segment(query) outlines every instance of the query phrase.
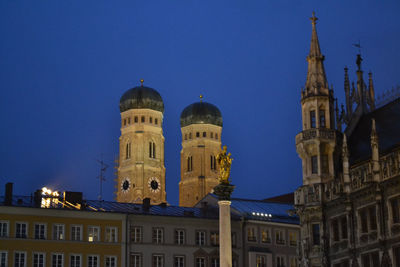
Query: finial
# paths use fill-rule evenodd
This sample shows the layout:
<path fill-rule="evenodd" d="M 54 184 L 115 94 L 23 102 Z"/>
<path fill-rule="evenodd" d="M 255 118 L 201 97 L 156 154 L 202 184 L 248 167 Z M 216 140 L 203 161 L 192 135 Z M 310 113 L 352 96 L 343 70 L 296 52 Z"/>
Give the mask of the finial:
<path fill-rule="evenodd" d="M 313 10 L 312 15 L 312 17 L 310 19 L 312 23 L 312 25 L 315 25 L 317 20 L 319 19 L 315 16 L 315 12 Z"/>
<path fill-rule="evenodd" d="M 356 64 L 357 64 L 359 72 L 361 69 L 361 65 L 363 58 L 362 60 L 361 54 L 357 54 Z"/>
<path fill-rule="evenodd" d="M 144 80 L 142 79 L 140 80 L 141 86 L 142 88 L 143 86 Z"/>
<path fill-rule="evenodd" d="M 203 96 L 201 93 L 199 97 L 200 97 L 200 102 L 202 102 Z"/>

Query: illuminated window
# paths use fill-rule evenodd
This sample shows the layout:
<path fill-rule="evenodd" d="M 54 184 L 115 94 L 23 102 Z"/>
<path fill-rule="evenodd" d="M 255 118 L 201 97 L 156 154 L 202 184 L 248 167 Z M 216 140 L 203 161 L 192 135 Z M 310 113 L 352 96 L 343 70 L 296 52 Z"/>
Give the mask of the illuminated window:
<path fill-rule="evenodd" d="M 115 256 L 106 256 L 105 261 L 105 267 L 116 267 L 117 265 L 117 257 Z"/>
<path fill-rule="evenodd" d="M 43 253 L 35 253 L 37 252 L 33 253 L 33 267 L 45 267 L 45 254 Z M 0 266 L 4 266 L 2 265 L 0 264 Z"/>
<path fill-rule="evenodd" d="M 311 111 L 310 112 L 310 124 L 311 128 L 316 128 L 316 114 L 314 110 L 313 110 Z"/>
<path fill-rule="evenodd" d="M 262 255 L 256 255 L 256 263 L 257 265 L 255 266 L 260 267 L 267 267 L 266 260 L 266 256 Z"/>
<path fill-rule="evenodd" d="M 134 243 L 141 243 L 142 241 L 142 227 L 137 226 L 133 226 L 131 229 L 131 241 Z"/>
<path fill-rule="evenodd" d="M 63 267 L 64 263 L 64 258 L 62 253 L 55 253 L 53 254 L 52 255 L 52 265 L 50 266 L 55 267 Z"/>
<path fill-rule="evenodd" d="M 81 259 L 81 255 L 73 254 L 71 255 L 70 256 L 70 267 L 80 267 L 82 266 Z"/>
<path fill-rule="evenodd" d="M 280 245 L 284 245 L 285 243 L 285 234 L 283 230 L 275 230 L 275 240 L 276 244 Z"/>
<path fill-rule="evenodd" d="M 35 229 L 34 238 L 37 239 L 46 239 L 46 225 L 41 223 L 36 223 L 35 225 Z"/>
<path fill-rule="evenodd" d="M 164 232 L 162 228 L 153 228 L 153 233 L 152 237 L 153 243 L 158 244 L 162 244 L 164 241 L 163 236 L 164 238 Z"/>
<path fill-rule="evenodd" d="M 266 228 L 262 228 L 261 231 L 261 242 L 264 243 L 270 243 L 271 241 L 270 230 Z"/>
<path fill-rule="evenodd" d="M 65 239 L 64 232 L 64 225 L 62 224 L 54 224 L 53 227 L 53 240 L 63 240 Z"/>
<path fill-rule="evenodd" d="M 18 238 L 27 238 L 27 223 L 23 223 L 17 222 L 16 224 L 16 228 L 15 237 Z"/>
<path fill-rule="evenodd" d="M 14 255 L 14 267 L 26 267 L 26 252 L 15 252 Z"/>
<path fill-rule="evenodd" d="M 106 242 L 113 242 L 113 243 L 117 242 L 118 238 L 117 233 L 118 235 L 117 228 L 118 227 L 106 227 L 105 243 Z"/>
<path fill-rule="evenodd" d="M 289 245 L 292 246 L 297 246 L 297 232 L 289 231 Z"/>
<path fill-rule="evenodd" d="M 88 241 L 91 242 L 96 242 L 100 241 L 100 227 L 96 226 L 88 226 Z"/>
<path fill-rule="evenodd" d="M 247 230 L 247 240 L 251 242 L 253 242 L 257 241 L 256 235 L 256 231 L 254 227 L 248 227 Z"/>

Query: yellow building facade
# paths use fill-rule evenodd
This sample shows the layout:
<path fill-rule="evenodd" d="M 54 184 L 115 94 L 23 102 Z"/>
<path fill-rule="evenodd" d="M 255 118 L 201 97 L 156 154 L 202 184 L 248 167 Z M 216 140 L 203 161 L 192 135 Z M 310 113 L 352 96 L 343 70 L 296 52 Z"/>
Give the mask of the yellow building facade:
<path fill-rule="evenodd" d="M 36 267 L 47 266 L 54 266 L 58 267 L 69 266 L 95 267 L 104 266 L 110 267 L 125 266 L 126 240 L 126 214 L 114 213 L 91 210 L 68 210 L 56 208 L 40 208 L 9 206 L 0 206 L 0 266 L 32 266 Z"/>

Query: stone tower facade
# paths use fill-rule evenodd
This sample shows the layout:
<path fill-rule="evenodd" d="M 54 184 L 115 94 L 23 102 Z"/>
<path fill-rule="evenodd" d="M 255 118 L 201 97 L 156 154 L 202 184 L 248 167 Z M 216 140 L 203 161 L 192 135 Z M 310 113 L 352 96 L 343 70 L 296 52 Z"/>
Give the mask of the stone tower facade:
<path fill-rule="evenodd" d="M 307 78 L 305 86 L 301 93 L 302 121 L 302 131 L 296 137 L 296 149 L 302 161 L 303 177 L 303 186 L 296 191 L 307 191 L 307 204 L 302 206 L 298 210 L 301 220 L 301 235 L 303 239 L 302 248 L 308 256 L 309 264 L 303 266 L 322 266 L 322 263 L 326 257 L 324 247 L 326 244 L 324 240 L 326 226 L 323 219 L 323 204 L 322 200 L 323 184 L 333 180 L 335 175 L 335 168 L 334 163 L 337 156 L 337 136 L 341 134 L 335 130 L 334 107 L 334 101 L 333 90 L 329 89 L 323 64 L 324 58 L 320 49 L 316 28 L 316 23 L 317 19 L 314 14 L 311 19 L 312 25 L 312 30 L 311 45 L 309 55 L 307 56 L 308 68 Z"/>
<path fill-rule="evenodd" d="M 117 185 L 117 202 L 142 203 L 144 198 L 149 198 L 151 204 L 155 204 L 166 203 L 164 153 L 164 139 L 162 126 L 164 106 L 161 97 L 158 92 L 151 88 L 142 86 L 130 89 L 122 96 L 120 101 L 121 121 L 121 135 L 119 139 L 120 148 Z"/>
<path fill-rule="evenodd" d="M 204 102 L 197 102 L 186 107 L 181 114 L 182 147 L 181 154 L 181 180 L 179 183 L 179 206 L 191 207 L 213 190 L 218 183 L 219 167 L 216 158 L 221 149 L 222 117 L 218 108 L 211 104 Z"/>

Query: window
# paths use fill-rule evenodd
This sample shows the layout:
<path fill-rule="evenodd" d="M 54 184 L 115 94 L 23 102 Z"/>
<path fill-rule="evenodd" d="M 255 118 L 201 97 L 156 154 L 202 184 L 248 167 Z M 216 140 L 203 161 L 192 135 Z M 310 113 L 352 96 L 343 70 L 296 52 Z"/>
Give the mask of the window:
<path fill-rule="evenodd" d="M 35 225 L 34 234 L 34 238 L 37 239 L 46 239 L 46 226 L 45 224 L 37 223 Z"/>
<path fill-rule="evenodd" d="M 211 245 L 214 246 L 219 246 L 219 233 L 214 231 L 215 232 L 210 232 L 210 237 Z"/>
<path fill-rule="evenodd" d="M 266 256 L 262 255 L 256 255 L 256 263 L 257 265 L 255 266 L 260 267 L 267 267 L 266 262 Z"/>
<path fill-rule="evenodd" d="M 145 117 L 143 115 L 141 118 L 141 122 L 144 123 L 145 121 Z"/>
<path fill-rule="evenodd" d="M 195 261 L 196 267 L 203 267 L 207 266 L 205 264 L 205 258 L 203 257 L 197 257 Z"/>
<path fill-rule="evenodd" d="M 298 267 L 297 260 L 297 258 L 295 257 L 290 257 L 289 262 L 289 267 Z"/>
<path fill-rule="evenodd" d="M 366 209 L 362 209 L 359 211 L 359 215 L 361 224 L 361 233 L 367 233 L 368 231 L 368 224 L 367 215 L 367 211 Z"/>
<path fill-rule="evenodd" d="M 400 266 L 400 247 L 398 246 L 399 247 L 395 247 L 393 248 L 393 252 L 394 264 L 395 262 L 394 266 Z"/>
<path fill-rule="evenodd" d="M 295 232 L 289 231 L 289 245 L 292 246 L 297 246 L 297 232 Z"/>
<path fill-rule="evenodd" d="M 219 264 L 220 262 L 219 258 L 212 258 L 211 261 L 211 267 L 218 267 L 221 265 Z"/>
<path fill-rule="evenodd" d="M 368 233 L 369 231 L 373 231 L 377 230 L 376 209 L 375 205 L 372 206 L 360 209 L 359 212 L 359 216 L 361 227 L 361 233 Z"/>
<path fill-rule="evenodd" d="M 210 169 L 212 170 L 216 170 L 216 157 L 214 155 L 210 155 Z"/>
<path fill-rule="evenodd" d="M 8 237 L 9 235 L 9 222 L 7 221 L 0 221 L 0 237 Z"/>
<path fill-rule="evenodd" d="M 80 225 L 72 225 L 71 228 L 71 241 L 81 241 L 82 239 L 82 226 Z"/>
<path fill-rule="evenodd" d="M 0 251 L 0 267 L 8 267 L 8 252 L 6 251 Z"/>
<path fill-rule="evenodd" d="M 339 224 L 338 219 L 334 219 L 331 224 L 333 237 L 333 241 L 339 241 Z"/>
<path fill-rule="evenodd" d="M 313 241 L 313 245 L 320 245 L 320 225 L 318 224 L 312 224 L 312 229 Z"/>
<path fill-rule="evenodd" d="M 183 245 L 185 242 L 185 230 L 181 229 L 177 229 L 176 231 L 175 229 L 175 244 Z"/>
<path fill-rule="evenodd" d="M 219 134 L 215 133 L 215 139 L 218 139 L 218 135 Z"/>
<path fill-rule="evenodd" d="M 161 228 L 153 228 L 153 235 L 152 237 L 153 243 L 158 244 L 164 243 L 163 242 L 163 229 Z"/>
<path fill-rule="evenodd" d="M 253 242 L 257 241 L 256 236 L 255 228 L 253 227 L 248 227 L 247 230 L 247 240 L 251 242 Z"/>
<path fill-rule="evenodd" d="M 310 111 L 310 124 L 311 128 L 316 128 L 316 115 L 314 110 L 312 111 Z"/>
<path fill-rule="evenodd" d="M 276 259 L 276 266 L 279 267 L 285 267 L 285 260 L 284 256 L 277 256 Z"/>
<path fill-rule="evenodd" d="M 187 134 L 188 133 L 184 134 L 184 140 L 187 140 Z"/>
<path fill-rule="evenodd" d="M 203 246 L 205 245 L 205 235 L 206 235 L 205 231 L 196 231 L 196 245 Z"/>
<path fill-rule="evenodd" d="M 400 223 L 400 210 L 399 199 L 397 198 L 390 200 L 391 205 L 392 221 L 394 223 Z"/>
<path fill-rule="evenodd" d="M 368 208 L 369 214 L 370 230 L 377 230 L 376 209 L 375 205 L 373 206 L 372 206 Z"/>
<path fill-rule="evenodd" d="M 126 154 L 126 159 L 130 159 L 131 157 L 131 144 L 129 141 L 126 145 L 126 152 L 125 156 Z"/>
<path fill-rule="evenodd" d="M 82 266 L 81 261 L 81 255 L 76 255 L 74 254 L 70 256 L 70 267 L 80 267 Z"/>
<path fill-rule="evenodd" d="M 116 267 L 117 265 L 117 257 L 115 256 L 106 256 L 105 259 L 105 267 Z"/>
<path fill-rule="evenodd" d="M 207 136 L 206 132 L 203 132 L 203 137 L 206 137 Z"/>
<path fill-rule="evenodd" d="M 126 126 L 126 119 L 123 120 L 123 125 Z"/>
<path fill-rule="evenodd" d="M 184 267 L 185 265 L 185 257 L 183 256 L 175 256 L 174 259 L 174 267 Z"/>
<path fill-rule="evenodd" d="M 88 265 L 86 266 L 91 267 L 98 267 L 99 265 L 99 256 L 97 255 L 89 255 L 88 258 Z"/>
<path fill-rule="evenodd" d="M 192 133 L 189 133 L 189 139 L 192 139 Z"/>
<path fill-rule="evenodd" d="M 318 122 L 320 123 L 319 128 L 326 128 L 326 125 L 325 112 L 323 109 L 320 109 L 319 112 L 320 121 Z"/>
<path fill-rule="evenodd" d="M 56 254 L 52 254 L 52 265 L 50 266 L 55 267 L 63 267 L 64 262 L 63 261 L 63 254 L 61 253 L 54 253 Z"/>
<path fill-rule="evenodd" d="M 142 227 L 135 226 L 131 228 L 131 241 L 134 243 L 141 243 L 142 241 Z"/>
<path fill-rule="evenodd" d="M 187 171 L 189 172 L 193 170 L 193 166 L 192 162 L 193 164 L 192 156 L 189 156 L 187 159 Z"/>
<path fill-rule="evenodd" d="M 64 225 L 62 224 L 57 224 L 53 225 L 53 240 L 63 240 L 65 239 L 64 234 Z"/>
<path fill-rule="evenodd" d="M 311 166 L 312 174 L 317 174 L 318 172 L 318 157 L 316 156 L 312 156 L 311 159 Z"/>
<path fill-rule="evenodd" d="M 100 228 L 97 226 L 89 226 L 88 229 L 88 241 L 91 242 L 96 242 L 100 241 Z"/>
<path fill-rule="evenodd" d="M 347 239 L 347 217 L 345 216 L 344 215 L 341 219 L 341 229 L 342 239 Z"/>
<path fill-rule="evenodd" d="M 200 137 L 200 133 L 198 132 L 196 132 L 196 136 L 197 138 Z"/>
<path fill-rule="evenodd" d="M 322 155 L 321 156 L 321 170 L 323 174 L 329 174 L 329 166 L 328 155 L 324 154 Z"/>
<path fill-rule="evenodd" d="M 26 252 L 15 252 L 14 257 L 14 267 L 26 267 Z"/>
<path fill-rule="evenodd" d="M 214 133 L 212 132 L 210 132 L 210 138 L 214 138 Z"/>
<path fill-rule="evenodd" d="M 134 118 L 134 122 L 137 123 L 138 121 L 138 116 L 135 116 Z"/>
<path fill-rule="evenodd" d="M 156 158 L 156 146 L 154 142 L 149 142 L 149 158 Z"/>
<path fill-rule="evenodd" d="M 141 261 L 142 263 L 141 254 L 131 254 L 130 257 L 130 267 L 142 267 Z"/>
<path fill-rule="evenodd" d="M 152 266 L 155 267 L 163 267 L 164 265 L 164 256 L 162 255 L 153 255 L 152 260 Z"/>
<path fill-rule="evenodd" d="M 231 241 L 232 247 L 236 247 L 237 241 L 237 236 L 235 232 L 232 232 L 231 235 Z"/>
<path fill-rule="evenodd" d="M 16 230 L 15 237 L 18 238 L 27 238 L 27 223 L 21 223 L 17 222 L 16 225 Z"/>
<path fill-rule="evenodd" d="M 128 124 L 131 124 L 131 118 L 129 116 L 128 120 Z"/>
<path fill-rule="evenodd" d="M 261 229 L 261 242 L 264 243 L 270 243 L 271 241 L 270 230 L 266 228 L 262 228 L 264 229 Z"/>
<path fill-rule="evenodd" d="M 275 240 L 276 244 L 280 245 L 284 245 L 285 244 L 285 240 L 284 231 L 282 230 L 275 230 Z"/>
<path fill-rule="evenodd" d="M 159 119 L 155 118 L 155 124 L 158 125 L 158 120 Z"/>
<path fill-rule="evenodd" d="M 151 116 L 149 119 L 150 124 L 151 123 L 153 123 L 153 118 Z"/>
<path fill-rule="evenodd" d="M 106 231 L 105 242 L 117 242 L 117 227 L 106 227 Z"/>
<path fill-rule="evenodd" d="M 361 259 L 362 265 L 364 267 L 371 267 L 380 266 L 379 257 L 379 252 L 377 251 L 374 252 L 361 255 Z"/>

